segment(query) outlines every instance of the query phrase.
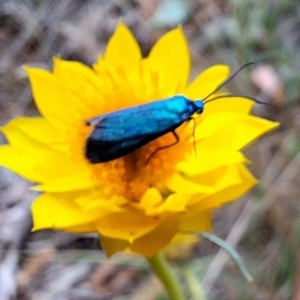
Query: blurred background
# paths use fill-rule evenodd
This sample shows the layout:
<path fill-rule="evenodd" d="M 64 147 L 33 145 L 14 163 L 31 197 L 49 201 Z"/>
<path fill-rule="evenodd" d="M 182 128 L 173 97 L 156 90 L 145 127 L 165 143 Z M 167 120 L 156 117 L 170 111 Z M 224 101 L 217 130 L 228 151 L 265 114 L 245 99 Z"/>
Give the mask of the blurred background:
<path fill-rule="evenodd" d="M 246 70 L 228 85 L 233 92 L 256 97 L 268 103 L 268 106 L 255 106 L 254 113 L 265 118 L 281 122 L 280 128 L 244 151 L 252 162 L 250 169 L 260 181 L 259 185 L 242 199 L 217 210 L 214 217 L 215 234 L 225 240 L 237 249 L 255 280 L 251 283 L 247 282 L 230 259 L 214 245 L 205 240 L 195 247 L 183 250 L 186 255 L 170 253 L 170 259 L 178 276 L 185 285 L 188 268 L 202 285 L 208 300 L 227 299 L 253 299 L 300 300 L 300 190 L 299 186 L 300 150 L 299 132 L 300 128 L 299 94 L 300 80 L 300 2 L 289 0 L 214 0 L 114 0 L 110 1 L 98 0 L 40 0 L 8 1 L 0 0 L 0 126 L 17 116 L 33 116 L 38 114 L 32 100 L 29 84 L 22 66 L 27 65 L 51 69 L 53 56 L 59 54 L 64 59 L 80 61 L 90 65 L 94 63 L 98 54 L 102 53 L 120 17 L 137 38 L 145 56 L 157 38 L 181 23 L 189 44 L 192 58 L 192 78 L 208 66 L 217 63 L 228 64 L 234 71 L 246 62 L 255 61 L 256 65 Z M 97 235 L 73 235 L 62 232 L 47 231 L 31 233 L 30 205 L 36 195 L 28 190 L 29 183 L 1 167 L 0 172 L 0 300 L 24 299 L 45 300 L 93 300 L 112 299 L 123 300 L 166 299 L 161 286 L 142 258 L 118 254 L 108 261 L 100 250 Z M 4 137 L 0 135 L 0 142 L 5 143 Z"/>

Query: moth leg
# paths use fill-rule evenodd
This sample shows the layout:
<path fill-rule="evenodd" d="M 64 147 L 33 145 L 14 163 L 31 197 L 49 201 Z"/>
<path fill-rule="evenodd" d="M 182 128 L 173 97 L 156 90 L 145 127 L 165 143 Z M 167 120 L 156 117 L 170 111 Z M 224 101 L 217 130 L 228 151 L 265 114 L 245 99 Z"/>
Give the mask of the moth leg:
<path fill-rule="evenodd" d="M 157 148 L 153 153 L 151 153 L 146 162 L 146 164 L 148 164 L 150 160 L 156 153 L 160 151 L 168 148 L 177 144 L 180 140 L 176 132 L 175 131 L 174 129 L 173 131 L 170 132 L 174 135 L 174 136 L 176 140 L 174 143 L 161 147 Z"/>

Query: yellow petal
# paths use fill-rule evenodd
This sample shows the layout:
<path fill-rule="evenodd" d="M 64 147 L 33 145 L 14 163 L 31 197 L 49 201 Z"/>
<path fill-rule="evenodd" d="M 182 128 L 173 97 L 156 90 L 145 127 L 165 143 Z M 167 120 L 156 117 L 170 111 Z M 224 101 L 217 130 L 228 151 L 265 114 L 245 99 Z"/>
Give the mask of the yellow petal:
<path fill-rule="evenodd" d="M 92 191 L 88 191 L 75 199 L 74 200 L 81 208 L 84 211 L 88 213 L 90 211 L 98 211 L 99 217 L 100 218 L 104 217 L 113 213 L 122 213 L 123 211 L 122 207 L 128 205 L 128 200 L 121 195 L 114 195 L 110 198 L 105 197 L 97 190 L 93 192 Z"/>
<path fill-rule="evenodd" d="M 134 208 L 128 207 L 124 207 L 120 213 L 111 214 L 106 217 L 101 218 L 96 225 L 99 232 L 104 236 L 128 241 L 131 243 L 136 239 L 146 234 L 151 231 L 160 224 L 163 220 L 158 216 L 146 216 L 143 211 Z"/>
<path fill-rule="evenodd" d="M 60 81 L 64 84 L 65 88 L 73 92 L 77 97 L 76 92 L 80 98 L 84 99 L 84 104 L 89 103 L 89 99 L 85 99 L 84 95 L 86 91 L 94 87 L 101 88 L 103 84 L 102 80 L 97 75 L 92 68 L 80 62 L 63 60 L 59 57 L 53 57 L 53 75 L 59 78 Z"/>
<path fill-rule="evenodd" d="M 190 213 L 192 214 L 187 214 L 182 218 L 180 226 L 180 230 L 183 232 L 196 232 L 211 231 L 212 229 L 212 214 L 210 210 L 206 210 L 208 211 L 201 211 L 200 213 L 194 214 L 194 212 Z"/>
<path fill-rule="evenodd" d="M 97 230 L 93 222 L 91 223 L 79 224 L 74 226 L 70 226 L 63 230 L 66 230 L 71 233 L 96 233 L 97 231 Z"/>
<path fill-rule="evenodd" d="M 243 148 L 251 142 L 267 132 L 279 126 L 279 123 L 266 120 L 253 116 L 246 116 L 229 113 L 225 113 L 223 114 L 218 114 L 214 116 L 210 116 L 203 120 L 203 122 L 197 128 L 195 132 L 195 139 L 197 142 L 196 147 L 199 149 L 230 149 L 237 150 Z"/>
<path fill-rule="evenodd" d="M 155 207 L 160 203 L 163 201 L 162 197 L 159 191 L 155 188 L 149 188 L 144 194 L 140 201 L 139 206 L 141 209 L 145 209 L 151 208 L 155 206 Z"/>
<path fill-rule="evenodd" d="M 235 151 L 224 150 L 220 151 L 217 149 L 210 150 L 201 148 L 196 145 L 197 153 L 197 157 L 190 158 L 189 160 L 183 161 L 177 164 L 177 170 L 182 173 L 183 173 L 187 176 L 195 176 L 199 174 L 204 174 L 221 167 L 226 166 L 240 162 L 247 162 L 247 160 L 241 152 Z"/>
<path fill-rule="evenodd" d="M 153 230 L 147 234 L 136 240 L 128 247 L 128 250 L 134 252 L 138 253 L 147 257 L 151 257 L 163 248 L 167 246 L 173 238 L 178 230 L 180 222 L 180 217 L 175 214 L 168 218 L 157 227 Z"/>
<path fill-rule="evenodd" d="M 255 102 L 245 98 L 239 97 L 235 97 L 231 98 L 221 98 L 211 102 L 208 102 L 205 106 L 203 115 L 206 116 L 221 113 L 229 112 L 236 113 L 240 115 L 245 115 L 249 114 Z"/>
<path fill-rule="evenodd" d="M 260 137 L 264 134 L 274 129 L 280 125 L 278 122 L 273 122 L 260 118 L 253 116 L 243 117 L 238 123 L 235 130 L 233 139 L 233 143 L 232 147 L 235 149 L 240 149 L 246 146 L 251 142 L 252 142 Z"/>
<path fill-rule="evenodd" d="M 218 208 L 225 203 L 232 201 L 240 197 L 249 191 L 257 182 L 257 181 L 243 164 L 237 164 L 227 168 L 227 172 L 222 171 L 222 176 L 215 183 L 213 187 L 214 191 L 210 196 L 204 198 L 199 201 L 196 195 L 193 200 L 191 196 L 189 211 L 192 212 L 201 212 L 210 209 Z M 216 174 L 216 178 L 219 176 Z"/>
<path fill-rule="evenodd" d="M 34 99 L 39 111 L 45 118 L 58 127 L 64 128 L 67 120 L 68 120 L 79 112 L 75 109 L 80 105 L 78 99 L 69 94 L 61 80 L 48 71 L 40 69 L 25 67 L 25 69 L 28 74 L 32 89 Z"/>
<path fill-rule="evenodd" d="M 63 176 L 62 173 L 55 178 L 48 179 L 45 183 L 32 187 L 31 190 L 41 191 L 48 192 L 65 192 L 79 190 L 84 190 L 92 188 L 96 185 L 92 177 L 92 170 L 89 168 L 85 168 L 83 167 L 81 171 L 80 169 L 76 172 L 71 172 L 71 171 Z"/>
<path fill-rule="evenodd" d="M 97 212 L 93 213 L 92 212 L 86 213 L 82 212 L 77 205 L 72 201 L 80 194 L 73 192 L 71 193 L 46 193 L 39 196 L 34 202 L 32 206 L 33 224 L 34 222 L 33 230 L 48 229 L 52 228 L 56 230 L 68 230 L 72 227 L 72 232 L 74 232 L 76 228 L 77 232 L 86 232 L 85 229 L 88 228 L 93 228 L 92 223 L 97 220 L 98 216 Z"/>
<path fill-rule="evenodd" d="M 194 135 L 195 137 L 195 142 L 201 139 L 205 139 L 205 144 L 207 138 L 212 138 L 219 141 L 221 137 L 225 141 L 229 133 L 232 135 L 231 127 L 235 125 L 234 123 L 237 117 L 237 115 L 231 112 L 221 112 L 223 113 L 218 113 L 210 115 L 203 115 L 199 124 L 196 128 Z M 220 136 L 220 131 L 226 132 L 225 136 Z M 214 149 L 213 146 L 209 148 Z"/>
<path fill-rule="evenodd" d="M 146 61 L 149 71 L 157 76 L 157 81 L 158 89 L 161 93 L 161 97 L 167 97 L 182 92 L 187 83 L 190 69 L 190 57 L 187 42 L 181 27 L 179 27 L 167 33 L 158 40 L 151 50 L 150 54 Z"/>
<path fill-rule="evenodd" d="M 212 190 L 211 187 L 202 185 L 198 183 L 195 183 L 191 181 L 186 179 L 182 176 L 176 173 L 166 181 L 166 186 L 173 192 L 185 195 L 195 195 L 193 194 L 202 195 L 207 195 L 211 194 Z"/>
<path fill-rule="evenodd" d="M 189 259 L 194 256 L 195 245 L 199 243 L 200 237 L 197 235 L 193 234 L 189 234 L 177 233 L 174 237 L 170 243 L 163 251 L 167 258 L 172 260 L 179 261 L 185 261 Z"/>
<path fill-rule="evenodd" d="M 179 194 L 170 194 L 172 195 L 168 196 L 164 203 L 159 207 L 159 212 L 162 213 L 168 213 L 172 214 L 173 213 L 177 213 L 184 212 L 186 209 L 186 204 L 189 198 L 190 197 L 185 195 Z"/>
<path fill-rule="evenodd" d="M 184 195 L 178 194 L 170 194 L 167 198 L 163 200 L 162 196 L 156 188 L 149 188 L 143 196 L 140 202 L 134 207 L 144 210 L 146 215 L 149 216 L 164 215 L 162 216 L 168 215 L 174 213 L 183 212 L 185 209 L 185 205 L 189 197 Z"/>
<path fill-rule="evenodd" d="M 69 176 L 74 178 L 87 167 L 85 162 L 74 162 L 57 151 L 50 148 L 45 148 L 38 142 L 32 140 L 26 147 L 22 148 L 22 147 L 17 148 L 9 145 L 4 145 L 0 147 L 0 165 L 18 174 L 31 181 L 39 183 L 49 182 L 50 187 L 55 181 L 57 184 L 57 188 L 64 191 L 63 182 L 59 183 L 59 178 L 63 178 Z M 84 181 L 73 182 L 74 189 L 82 189 L 81 185 L 86 186 L 92 185 L 93 181 L 87 176 Z M 65 166 L 62 168 L 58 170 L 58 166 Z"/>
<path fill-rule="evenodd" d="M 110 257 L 117 252 L 123 251 L 126 252 L 130 252 L 128 248 L 130 244 L 129 243 L 129 242 L 116 239 L 108 238 L 110 237 L 101 236 L 100 243 L 101 241 L 101 247 L 106 253 L 107 257 Z"/>
<path fill-rule="evenodd" d="M 67 151 L 65 140 L 66 137 L 64 133 L 56 128 L 49 122 L 45 119 L 40 117 L 20 117 L 13 120 L 0 129 L 5 135 L 11 145 L 16 147 L 27 148 L 28 138 L 26 144 L 26 136 L 35 140 L 43 144 L 48 147 L 63 151 Z"/>
<path fill-rule="evenodd" d="M 188 86 L 184 92 L 184 95 L 191 99 L 203 99 L 216 89 L 218 85 L 224 82 L 228 77 L 230 73 L 230 69 L 227 65 L 223 65 L 215 65 L 205 70 L 197 76 L 192 83 Z"/>
<path fill-rule="evenodd" d="M 8 145 L 4 145 L 0 147 L 0 165 L 18 174 L 31 181 L 38 182 L 42 181 L 47 180 L 55 174 L 57 174 L 57 169 L 53 162 L 57 162 L 59 157 L 56 152 L 50 151 L 35 151 L 33 152 L 20 149 Z M 44 164 L 44 161 L 49 161 L 53 163 L 51 164 Z"/>
<path fill-rule="evenodd" d="M 18 118 L 10 122 L 1 129 L 6 136 L 11 145 L 5 145 L 0 147 L 0 164 L 6 168 L 10 169 L 28 179 L 40 183 L 47 182 L 47 185 L 39 186 L 37 190 L 60 191 L 64 191 L 91 188 L 94 184 L 91 175 L 91 169 L 85 160 L 78 161 L 73 161 L 69 154 L 68 147 L 66 144 L 66 136 L 56 129 L 53 125 L 43 118 L 38 117 L 34 118 Z M 58 166 L 65 166 L 58 173 L 57 170 Z"/>
<path fill-rule="evenodd" d="M 190 234 L 182 233 L 180 232 L 175 235 L 171 242 L 171 246 L 183 243 L 187 243 L 188 244 L 193 245 L 198 242 L 199 242 L 199 236 L 198 236 L 194 234 Z M 168 251 L 169 249 L 169 245 L 167 249 Z M 182 223 L 182 220 L 181 221 Z"/>
<path fill-rule="evenodd" d="M 170 214 L 184 212 L 186 204 L 189 198 L 189 196 L 187 196 L 179 194 L 170 194 L 164 201 L 159 203 L 159 202 L 154 203 L 154 202 L 146 204 L 147 203 L 143 204 L 143 208 L 141 205 L 137 205 L 136 207 L 145 209 L 144 210 L 146 215 L 149 216 L 158 216 L 156 215 L 164 216 L 169 216 Z"/>
<path fill-rule="evenodd" d="M 106 48 L 104 59 L 100 58 L 97 63 L 93 67 L 98 74 L 102 74 L 102 65 L 106 66 L 110 70 L 117 73 L 120 72 L 126 72 L 126 78 L 132 78 L 137 79 L 139 74 L 139 63 L 142 57 L 140 49 L 138 44 L 135 38 L 127 27 L 120 21 L 114 33 L 110 39 Z"/>

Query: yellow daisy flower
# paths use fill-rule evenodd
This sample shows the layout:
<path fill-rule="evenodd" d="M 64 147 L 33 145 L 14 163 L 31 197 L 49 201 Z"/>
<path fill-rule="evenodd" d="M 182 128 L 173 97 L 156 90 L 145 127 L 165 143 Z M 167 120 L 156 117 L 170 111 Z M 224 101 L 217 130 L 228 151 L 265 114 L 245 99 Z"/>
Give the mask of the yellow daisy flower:
<path fill-rule="evenodd" d="M 157 148 L 174 143 L 174 134 L 169 133 L 125 156 L 105 163 L 90 163 L 85 154 L 86 139 L 94 128 L 85 123 L 91 118 L 120 109 L 181 94 L 191 99 L 202 99 L 228 78 L 230 71 L 227 65 L 216 65 L 204 71 L 192 83 L 188 84 L 190 61 L 187 42 L 180 27 L 164 35 L 153 47 L 148 57 L 142 58 L 140 49 L 134 37 L 126 26 L 120 23 L 108 44 L 104 56 L 100 56 L 96 64 L 91 68 L 78 62 L 65 61 L 58 57 L 54 59 L 53 72 L 26 67 L 36 104 L 42 117 L 21 117 L 13 120 L 3 127 L 2 131 L 7 138 L 9 144 L 0 146 L 0 164 L 37 184 L 34 188 L 42 192 L 32 205 L 34 230 L 51 228 L 75 233 L 96 232 L 100 233 L 102 246 L 109 256 L 118 251 L 134 252 L 150 257 L 180 237 L 202 231 L 211 230 L 211 211 L 225 203 L 237 199 L 255 185 L 256 181 L 245 166 L 247 160 L 240 151 L 245 146 L 263 134 L 275 128 L 279 124 L 249 115 L 253 102 L 244 98 L 231 98 L 214 101 L 206 105 L 203 112 L 196 120 L 196 127 L 194 135 L 196 155 L 193 142 L 193 122 L 186 122 L 175 130 L 181 141 L 173 146 L 158 152 L 147 163 L 147 159 Z M 133 115 L 136 125 L 139 115 Z"/>

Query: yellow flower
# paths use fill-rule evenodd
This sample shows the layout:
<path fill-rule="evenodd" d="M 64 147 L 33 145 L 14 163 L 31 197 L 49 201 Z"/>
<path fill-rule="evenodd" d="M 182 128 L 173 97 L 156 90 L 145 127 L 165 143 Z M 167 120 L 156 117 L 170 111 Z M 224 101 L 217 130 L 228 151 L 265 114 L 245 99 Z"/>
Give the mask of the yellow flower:
<path fill-rule="evenodd" d="M 118 251 L 135 252 L 150 257 L 180 237 L 200 231 L 211 230 L 211 211 L 227 202 L 237 199 L 255 185 L 256 181 L 245 166 L 247 160 L 239 150 L 263 134 L 274 128 L 279 124 L 249 115 L 253 102 L 244 98 L 230 98 L 213 101 L 206 105 L 203 113 L 196 120 L 195 141 L 196 155 L 193 143 L 193 122 L 186 122 L 175 131 L 181 140 L 178 144 L 156 153 L 147 164 L 147 159 L 157 148 L 174 143 L 174 137 L 170 132 L 126 156 L 105 163 L 91 164 L 84 155 L 86 140 L 93 128 L 85 123 L 90 118 L 120 109 L 180 94 L 184 95 L 190 99 L 203 98 L 229 77 L 230 69 L 225 65 L 216 65 L 204 71 L 192 83 L 188 84 L 190 61 L 187 43 L 180 27 L 167 33 L 155 44 L 147 58 L 142 58 L 139 46 L 131 33 L 125 25 L 120 23 L 108 44 L 104 56 L 100 56 L 93 69 L 78 62 L 65 61 L 56 56 L 52 72 L 34 68 L 26 68 L 33 91 L 33 96 L 42 117 L 21 117 L 13 120 L 1 129 L 10 144 L 0 146 L 0 164 L 37 184 L 34 188 L 42 192 L 32 206 L 34 230 L 49 228 L 77 233 L 88 232 L 99 232 L 102 246 L 109 256 Z"/>

